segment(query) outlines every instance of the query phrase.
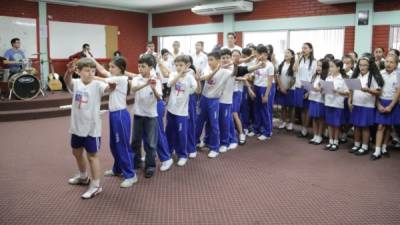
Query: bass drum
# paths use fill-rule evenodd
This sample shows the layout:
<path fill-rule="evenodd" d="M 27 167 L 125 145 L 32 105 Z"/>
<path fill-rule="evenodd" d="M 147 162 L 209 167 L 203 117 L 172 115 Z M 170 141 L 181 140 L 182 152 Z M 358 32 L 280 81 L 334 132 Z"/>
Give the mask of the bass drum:
<path fill-rule="evenodd" d="M 19 73 L 12 76 L 9 80 L 9 88 L 13 93 L 16 97 L 17 99 L 28 100 L 32 99 L 38 96 L 41 87 L 40 82 L 34 75 L 28 74 Z"/>

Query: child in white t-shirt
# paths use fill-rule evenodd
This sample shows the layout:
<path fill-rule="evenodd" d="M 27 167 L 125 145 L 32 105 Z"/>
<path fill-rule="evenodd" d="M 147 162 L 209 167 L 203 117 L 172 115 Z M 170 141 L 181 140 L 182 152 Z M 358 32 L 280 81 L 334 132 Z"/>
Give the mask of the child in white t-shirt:
<path fill-rule="evenodd" d="M 101 81 L 93 80 L 96 69 L 96 65 L 91 58 L 82 58 L 74 64 L 70 64 L 67 72 L 64 78 L 67 86 L 73 94 L 70 129 L 71 137 L 71 145 L 79 170 L 80 174 L 68 180 L 69 184 L 74 185 L 86 185 L 90 183 L 88 190 L 82 196 L 83 199 L 88 199 L 93 197 L 102 191 L 100 184 L 100 166 L 97 154 L 100 148 L 101 126 L 101 117 L 100 112 L 101 98 L 105 92 L 115 88 L 115 84 L 107 84 Z M 87 165 L 83 150 L 86 150 L 92 177 L 91 182 L 87 173 Z M 72 79 L 73 72 L 77 73 L 80 77 L 79 79 Z"/>
<path fill-rule="evenodd" d="M 134 170 L 130 140 L 131 134 L 131 121 L 130 114 L 127 109 L 127 97 L 130 93 L 129 82 L 129 78 L 125 75 L 127 64 L 125 58 L 121 57 L 114 57 L 109 64 L 109 71 L 105 70 L 105 68 L 93 59 L 96 63 L 97 71 L 102 75 L 106 77 L 105 81 L 116 84 L 116 89 L 110 93 L 109 100 L 110 144 L 111 152 L 114 158 L 114 164 L 112 169 L 105 171 L 104 176 L 117 176 L 122 175 L 125 179 L 120 185 L 120 187 L 125 188 L 132 186 L 138 180 Z"/>
<path fill-rule="evenodd" d="M 309 143 L 317 145 L 321 144 L 323 140 L 322 135 L 324 127 L 325 108 L 324 103 L 324 97 L 321 92 L 321 88 L 320 81 L 323 80 L 323 81 L 327 78 L 329 71 L 329 63 L 326 59 L 322 59 L 317 62 L 317 66 L 316 73 L 311 80 L 312 90 L 310 90 L 308 98 L 309 102 L 309 116 L 312 121 L 313 129 L 313 138 L 309 142 Z"/>
<path fill-rule="evenodd" d="M 358 61 L 352 77 L 354 79 L 359 79 L 361 83 L 362 89 L 353 91 L 349 98 L 349 107 L 351 111 L 350 123 L 354 125 L 354 146 L 350 152 L 359 155 L 364 155 L 368 153 L 368 144 L 370 140 L 370 126 L 375 124 L 375 110 L 376 97 L 380 95 L 383 84 L 383 79 L 374 61 L 367 57 L 361 57 Z"/>
<path fill-rule="evenodd" d="M 134 154 L 134 163 L 138 169 L 141 164 L 141 144 L 143 140 L 146 155 L 145 160 L 145 178 L 151 178 L 154 174 L 156 166 L 156 157 L 158 137 L 158 120 L 157 103 L 162 97 L 162 89 L 160 80 L 155 76 L 151 76 L 151 72 L 155 62 L 151 55 L 144 55 L 139 60 L 139 72 L 140 74 L 131 81 L 132 90 L 135 94 L 135 102 L 133 106 L 134 120 L 133 124 L 132 147 Z"/>
<path fill-rule="evenodd" d="M 189 56 L 181 55 L 176 57 L 174 61 L 176 72 L 171 73 L 169 78 L 168 85 L 171 89 L 171 92 L 167 107 L 167 119 L 166 132 L 167 138 L 171 152 L 175 151 L 178 157 L 177 166 L 183 166 L 187 163 L 188 157 L 187 141 L 188 137 L 188 112 L 189 96 L 194 93 L 197 87 L 197 81 L 196 81 L 192 70 L 188 68 L 190 61 L 188 57 Z"/>
<path fill-rule="evenodd" d="M 329 135 L 329 143 L 325 147 L 326 150 L 335 151 L 339 150 L 339 134 L 340 128 L 344 122 L 344 100 L 346 96 L 348 96 L 349 92 L 348 88 L 345 83 L 346 74 L 343 68 L 343 61 L 336 59 L 330 62 L 329 76 L 326 79 L 327 82 L 333 82 L 333 93 L 325 93 L 325 122 L 328 127 Z"/>
<path fill-rule="evenodd" d="M 387 150 L 387 146 L 389 142 L 392 127 L 395 123 L 394 117 L 396 113 L 400 113 L 396 110 L 400 93 L 400 88 L 398 83 L 398 79 L 396 71 L 398 63 L 398 57 L 393 55 L 387 55 L 385 62 L 385 69 L 380 72 L 384 81 L 384 84 L 382 88 L 382 92 L 377 103 L 377 111 L 375 117 L 375 122 L 378 126 L 375 142 L 375 152 L 371 156 L 370 160 L 375 160 L 379 159 L 382 155 L 389 156 L 389 152 Z"/>

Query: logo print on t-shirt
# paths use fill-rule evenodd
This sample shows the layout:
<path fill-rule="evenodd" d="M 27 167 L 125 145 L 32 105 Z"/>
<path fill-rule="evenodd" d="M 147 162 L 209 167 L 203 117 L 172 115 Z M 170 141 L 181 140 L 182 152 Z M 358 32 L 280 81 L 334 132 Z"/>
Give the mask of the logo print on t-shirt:
<path fill-rule="evenodd" d="M 215 80 L 211 79 L 206 82 L 210 85 L 215 85 L 216 84 Z"/>
<path fill-rule="evenodd" d="M 185 84 L 181 82 L 177 82 L 175 86 L 175 90 L 177 93 L 177 97 L 180 93 L 184 93 L 185 89 Z"/>
<path fill-rule="evenodd" d="M 80 108 L 84 105 L 83 104 L 89 103 L 88 102 L 89 95 L 88 92 L 77 91 L 75 95 L 75 103 L 77 104 L 78 108 L 78 109 L 82 109 Z"/>

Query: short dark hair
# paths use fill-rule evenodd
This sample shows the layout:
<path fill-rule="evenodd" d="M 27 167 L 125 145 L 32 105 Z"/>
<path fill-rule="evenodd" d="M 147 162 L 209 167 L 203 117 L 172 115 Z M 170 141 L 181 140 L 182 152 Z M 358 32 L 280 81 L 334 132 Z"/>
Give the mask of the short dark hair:
<path fill-rule="evenodd" d="M 328 53 L 328 55 L 327 53 L 324 57 L 324 59 L 330 60 L 328 61 L 333 61 L 335 58 L 333 54 Z"/>
<path fill-rule="evenodd" d="M 394 51 L 394 52 L 399 58 L 400 54 L 400 51 L 396 49 L 392 48 L 391 50 L 390 48 L 390 51 Z"/>
<path fill-rule="evenodd" d="M 230 33 L 227 33 L 227 37 L 231 35 L 232 36 L 233 36 L 235 40 L 236 38 L 236 33 L 232 32 L 228 32 Z"/>
<path fill-rule="evenodd" d="M 190 58 L 188 56 L 184 55 L 180 55 L 176 57 L 174 61 L 174 63 L 181 62 L 185 63 L 186 64 L 190 63 Z"/>
<path fill-rule="evenodd" d="M 227 55 L 231 56 L 232 54 L 231 50 L 230 50 L 226 48 L 225 48 L 221 50 L 220 53 L 221 56 Z"/>
<path fill-rule="evenodd" d="M 164 48 L 164 49 L 161 50 L 161 56 L 165 54 L 165 53 L 169 53 L 169 51 L 168 50 Z"/>
<path fill-rule="evenodd" d="M 76 66 L 78 70 L 81 70 L 86 67 L 92 68 L 96 68 L 96 64 L 95 63 L 92 59 L 88 58 L 83 58 L 79 59 L 76 63 Z"/>
<path fill-rule="evenodd" d="M 268 51 L 267 47 L 261 44 L 257 46 L 256 49 L 257 53 L 261 54 L 266 53 L 267 55 Z"/>
<path fill-rule="evenodd" d="M 195 43 L 198 44 L 196 43 L 201 44 L 201 46 L 204 46 L 204 42 L 202 41 L 198 41 L 198 42 Z"/>
<path fill-rule="evenodd" d="M 208 57 L 214 57 L 216 59 L 220 59 L 221 57 L 220 51 L 213 51 L 207 54 Z"/>
<path fill-rule="evenodd" d="M 90 46 L 88 43 L 84 43 L 82 47 L 83 48 L 91 47 Z"/>
<path fill-rule="evenodd" d="M 114 57 L 118 56 L 122 56 L 122 53 L 118 50 L 113 53 Z"/>
<path fill-rule="evenodd" d="M 234 49 L 231 51 L 233 55 L 234 51 L 235 52 L 239 53 L 240 57 L 242 55 L 241 51 L 237 49 Z"/>
<path fill-rule="evenodd" d="M 151 54 L 145 54 L 141 56 L 138 61 L 139 64 L 146 64 L 150 67 L 153 67 L 155 64 L 153 57 Z"/>
<path fill-rule="evenodd" d="M 15 38 L 11 39 L 11 45 L 15 44 L 18 40 L 19 41 L 21 40 L 18 38 Z"/>
<path fill-rule="evenodd" d="M 242 51 L 242 55 L 250 56 L 252 54 L 252 50 L 249 48 L 243 48 Z"/>

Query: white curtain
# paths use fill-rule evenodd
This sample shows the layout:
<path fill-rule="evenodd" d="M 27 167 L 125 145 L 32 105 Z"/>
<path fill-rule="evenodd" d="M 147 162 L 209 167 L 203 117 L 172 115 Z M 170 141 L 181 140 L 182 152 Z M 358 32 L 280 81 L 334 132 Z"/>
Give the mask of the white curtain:
<path fill-rule="evenodd" d="M 340 59 L 343 55 L 344 47 L 344 29 L 329 29 L 325 30 L 302 30 L 290 31 L 289 35 L 290 39 L 290 43 L 289 44 L 290 48 L 296 52 L 300 52 L 302 47 L 303 43 L 308 42 L 312 44 L 314 48 L 314 55 L 316 59 L 323 58 L 326 54 L 330 53 L 334 55 L 335 57 Z"/>
<path fill-rule="evenodd" d="M 194 54 L 195 52 L 195 45 L 197 41 L 203 41 L 204 43 L 204 51 L 207 52 L 211 52 L 211 51 L 217 44 L 218 38 L 217 34 L 203 34 L 199 35 L 193 35 L 171 36 L 167 36 L 159 37 L 159 51 L 164 48 L 168 49 L 171 53 L 173 50 L 172 46 L 174 41 L 179 41 L 180 43 L 180 51 L 186 54 Z"/>

